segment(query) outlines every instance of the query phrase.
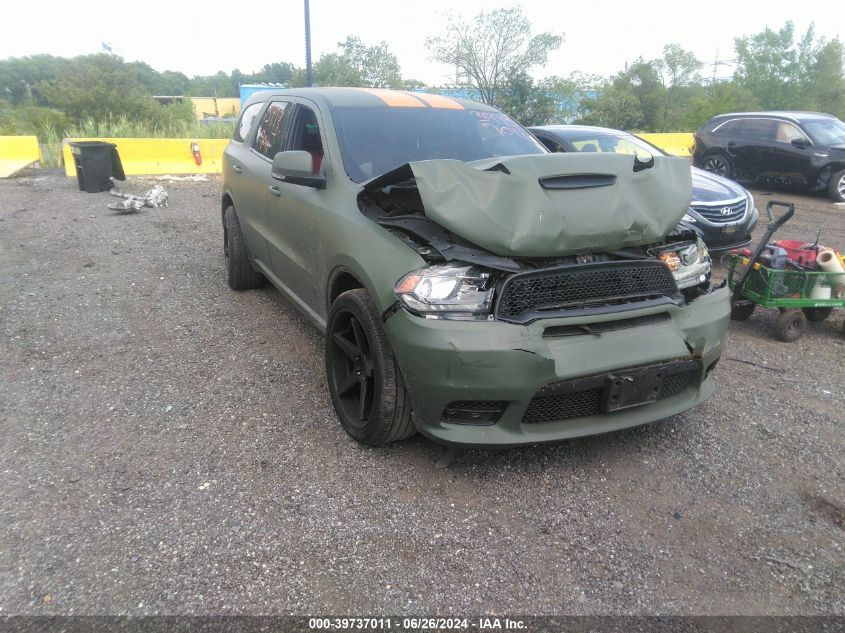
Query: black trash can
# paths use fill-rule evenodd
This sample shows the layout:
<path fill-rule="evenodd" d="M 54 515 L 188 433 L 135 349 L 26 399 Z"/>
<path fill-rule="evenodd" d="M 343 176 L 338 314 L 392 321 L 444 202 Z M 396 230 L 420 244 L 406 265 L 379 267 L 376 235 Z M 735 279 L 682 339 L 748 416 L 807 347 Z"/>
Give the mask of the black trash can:
<path fill-rule="evenodd" d="M 125 174 L 115 144 L 99 141 L 78 141 L 69 143 L 75 164 L 79 189 L 91 193 L 95 193 L 112 189 L 114 185 L 111 179 L 113 177 L 119 180 L 125 180 Z"/>

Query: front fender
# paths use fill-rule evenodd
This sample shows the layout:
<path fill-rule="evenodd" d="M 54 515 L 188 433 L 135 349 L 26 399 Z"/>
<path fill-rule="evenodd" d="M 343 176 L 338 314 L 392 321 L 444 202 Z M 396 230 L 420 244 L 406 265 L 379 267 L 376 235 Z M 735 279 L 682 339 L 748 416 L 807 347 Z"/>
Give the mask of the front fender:
<path fill-rule="evenodd" d="M 330 307 L 330 296 L 334 281 L 342 274 L 351 274 L 363 286 L 381 313 L 395 303 L 394 285 L 407 272 L 426 265 L 425 261 L 416 253 L 397 240 L 398 248 L 393 248 L 388 244 L 379 244 L 380 248 L 376 248 L 366 251 L 337 252 L 329 263 L 330 269 L 323 292 L 326 316 Z"/>

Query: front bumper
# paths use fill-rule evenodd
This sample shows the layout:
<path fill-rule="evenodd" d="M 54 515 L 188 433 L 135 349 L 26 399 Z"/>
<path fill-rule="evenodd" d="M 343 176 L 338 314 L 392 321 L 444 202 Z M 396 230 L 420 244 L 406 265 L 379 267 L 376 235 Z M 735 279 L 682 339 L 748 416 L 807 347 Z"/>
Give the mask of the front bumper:
<path fill-rule="evenodd" d="M 664 305 L 613 314 L 539 320 L 525 326 L 495 321 L 457 321 L 421 319 L 400 309 L 384 323 L 411 399 L 415 424 L 420 432 L 441 444 L 462 445 L 510 446 L 566 439 L 618 430 L 667 418 L 699 404 L 714 391 L 708 372 L 720 355 L 731 311 L 726 287 L 699 297 L 686 306 Z M 558 421 L 523 423 L 523 417 L 533 397 L 541 388 L 555 382 L 679 359 L 693 360 L 697 369 L 688 387 L 669 398 L 623 410 Z M 443 422 L 445 406 L 458 401 L 505 401 L 506 407 L 496 423 L 485 426 Z M 546 328 L 599 323 L 659 314 L 667 313 L 669 318 L 641 326 L 592 334 L 544 338 Z"/>

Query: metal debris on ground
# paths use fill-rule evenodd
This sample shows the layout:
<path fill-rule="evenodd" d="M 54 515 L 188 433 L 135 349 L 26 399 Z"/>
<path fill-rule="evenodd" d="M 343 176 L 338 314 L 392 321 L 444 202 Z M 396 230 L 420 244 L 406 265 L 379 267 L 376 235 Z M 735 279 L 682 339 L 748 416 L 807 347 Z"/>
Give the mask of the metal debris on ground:
<path fill-rule="evenodd" d="M 168 206 L 168 192 L 160 185 L 156 185 L 141 196 L 124 193 L 112 190 L 108 193 L 113 196 L 123 198 L 121 202 L 114 202 L 108 205 L 109 209 L 128 212 L 137 211 L 144 207 L 153 208 L 165 207 Z"/>
<path fill-rule="evenodd" d="M 179 176 L 171 175 L 167 175 L 157 176 L 153 179 L 160 181 L 172 181 L 170 182 L 178 181 L 201 182 L 206 182 L 209 180 L 205 174 L 195 174 L 193 175 Z"/>

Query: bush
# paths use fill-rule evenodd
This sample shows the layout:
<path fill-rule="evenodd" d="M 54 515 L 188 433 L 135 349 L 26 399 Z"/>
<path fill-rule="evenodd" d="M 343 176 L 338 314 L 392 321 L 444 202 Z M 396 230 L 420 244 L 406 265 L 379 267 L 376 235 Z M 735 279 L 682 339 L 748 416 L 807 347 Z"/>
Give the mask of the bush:
<path fill-rule="evenodd" d="M 30 105 L 14 107 L 8 101 L 0 100 L 0 135 L 37 135 L 42 141 L 46 130 L 62 130 L 70 126 L 71 121 L 65 114 L 55 109 Z"/>

